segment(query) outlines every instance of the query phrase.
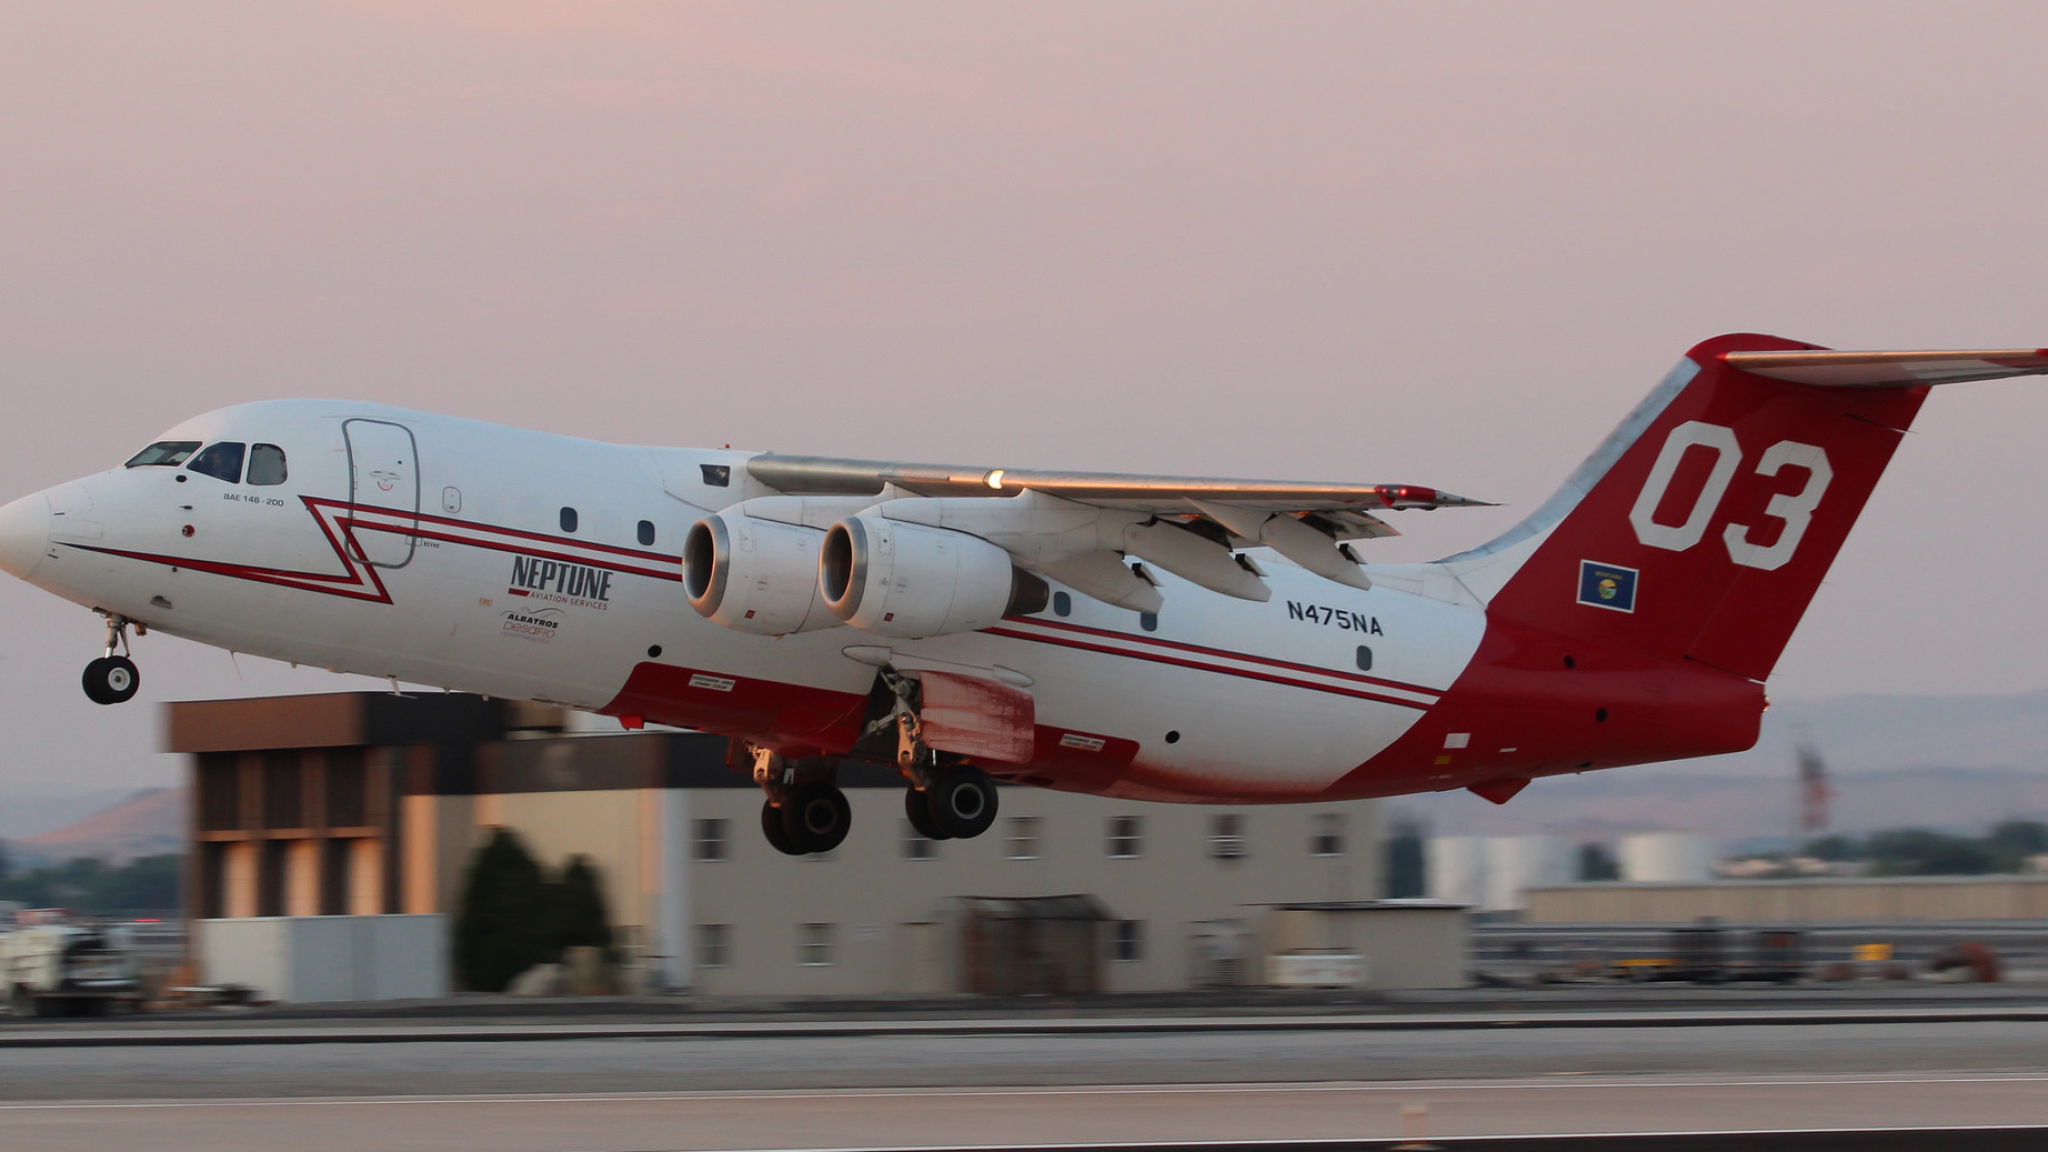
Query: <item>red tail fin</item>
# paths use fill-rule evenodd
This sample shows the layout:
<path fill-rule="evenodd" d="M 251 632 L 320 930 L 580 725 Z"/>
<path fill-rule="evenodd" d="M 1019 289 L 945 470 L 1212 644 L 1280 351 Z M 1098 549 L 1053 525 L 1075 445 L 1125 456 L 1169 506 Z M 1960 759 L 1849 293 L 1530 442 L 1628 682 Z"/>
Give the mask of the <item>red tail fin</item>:
<path fill-rule="evenodd" d="M 1845 387 L 1786 382 L 1733 368 L 1721 358 L 1725 352 L 1809 349 L 1814 346 L 1767 336 L 1731 334 L 1701 343 L 1546 507 L 1520 529 L 1463 561 L 1504 573 L 1514 554 L 1526 555 L 1490 602 L 1490 616 L 1662 658 L 1687 658 L 1756 680 L 1766 679 L 1927 393 L 1927 386 Z"/>

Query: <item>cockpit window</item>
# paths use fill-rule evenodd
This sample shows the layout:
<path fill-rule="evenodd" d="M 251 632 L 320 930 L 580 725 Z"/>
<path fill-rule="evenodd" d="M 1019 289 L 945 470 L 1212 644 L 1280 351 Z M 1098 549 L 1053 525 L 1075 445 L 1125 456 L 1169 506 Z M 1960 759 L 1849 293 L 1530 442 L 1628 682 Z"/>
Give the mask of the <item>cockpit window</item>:
<path fill-rule="evenodd" d="M 187 470 L 211 476 L 232 483 L 240 481 L 246 446 L 239 442 L 218 442 L 204 449 L 187 465 Z"/>
<path fill-rule="evenodd" d="M 263 486 L 283 484 L 287 478 L 286 456 L 282 449 L 272 444 L 257 443 L 252 446 L 249 456 L 246 480 L 249 485 Z"/>
<path fill-rule="evenodd" d="M 154 443 L 127 461 L 125 467 L 161 466 L 174 467 L 182 463 L 202 445 L 200 441 L 167 441 Z"/>

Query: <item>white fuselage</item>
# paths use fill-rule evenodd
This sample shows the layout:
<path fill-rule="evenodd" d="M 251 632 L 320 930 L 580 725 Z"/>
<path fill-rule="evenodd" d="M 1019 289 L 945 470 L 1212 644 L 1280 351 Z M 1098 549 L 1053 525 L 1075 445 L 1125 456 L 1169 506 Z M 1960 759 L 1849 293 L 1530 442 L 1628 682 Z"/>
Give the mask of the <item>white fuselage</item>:
<path fill-rule="evenodd" d="M 876 648 L 909 660 L 993 669 L 1030 688 L 1038 727 L 1062 752 L 1021 777 L 1035 783 L 1165 799 L 1294 799 L 1322 793 L 1405 734 L 1466 668 L 1487 626 L 1483 608 L 1470 598 L 1381 585 L 1361 592 L 1263 556 L 1273 596 L 1262 603 L 1209 594 L 1164 575 L 1165 609 L 1147 618 L 1078 594 L 1059 594 L 1046 610 L 981 631 L 916 640 L 885 639 L 844 626 L 769 638 L 730 630 L 704 619 L 686 602 L 677 558 L 687 529 L 701 517 L 771 491 L 748 479 L 743 452 L 622 446 L 375 405 L 313 400 L 244 404 L 198 417 L 166 433 L 164 440 L 276 445 L 289 463 L 285 482 L 261 486 L 158 465 L 112 469 L 47 491 L 49 534 L 23 578 L 75 602 L 210 645 L 336 670 L 733 733 L 785 747 L 839 753 L 876 676 Z M 1091 774 L 1087 759 L 1124 748 L 1120 770 Z"/>

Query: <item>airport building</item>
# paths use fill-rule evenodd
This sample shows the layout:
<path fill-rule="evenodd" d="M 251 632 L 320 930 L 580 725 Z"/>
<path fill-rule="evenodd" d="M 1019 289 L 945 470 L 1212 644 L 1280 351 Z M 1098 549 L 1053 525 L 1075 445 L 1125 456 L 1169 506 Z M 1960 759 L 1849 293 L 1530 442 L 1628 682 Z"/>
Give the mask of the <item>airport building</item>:
<path fill-rule="evenodd" d="M 1136 992 L 1264 983 L 1446 988 L 1464 982 L 1464 910 L 1448 901 L 1382 901 L 1381 846 L 1374 802 L 1234 807 L 1141 803 L 1025 787 L 1003 787 L 997 824 L 977 840 L 928 841 L 905 818 L 905 782 L 893 771 L 846 763 L 838 776 L 853 809 L 852 835 L 831 854 L 786 857 L 761 835 L 763 795 L 748 773 L 730 766 L 724 737 L 682 732 L 567 734 L 562 712 L 456 694 L 339 694 L 168 704 L 166 749 L 190 755 L 192 829 L 186 895 L 202 980 L 251 982 L 294 1000 L 431 994 L 447 983 L 445 926 L 473 854 L 496 827 L 516 830 L 542 864 L 559 869 L 572 854 L 590 858 L 602 879 L 629 990 L 686 989 L 705 994 L 829 995 Z M 432 968 L 441 983 L 432 988 L 390 974 Z"/>
<path fill-rule="evenodd" d="M 1887 924 L 2008 921 L 2048 922 L 2048 875 L 1845 877 L 1687 882 L 1614 882 L 1580 883 L 1528 889 L 1524 924 L 1683 924 L 1710 917 L 1732 924 Z"/>

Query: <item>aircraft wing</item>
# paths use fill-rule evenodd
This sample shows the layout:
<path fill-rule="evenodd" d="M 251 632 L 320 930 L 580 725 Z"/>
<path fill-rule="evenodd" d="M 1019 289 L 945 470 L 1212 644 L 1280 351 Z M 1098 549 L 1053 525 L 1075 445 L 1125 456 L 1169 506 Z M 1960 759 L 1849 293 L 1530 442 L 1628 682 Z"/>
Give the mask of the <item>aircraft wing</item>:
<path fill-rule="evenodd" d="M 1885 352 L 1825 350 L 1726 352 L 1720 357 L 1729 366 L 1754 374 L 1795 383 L 1843 387 L 1904 387 L 1994 379 L 2031 374 L 2048 374 L 2048 348 L 1962 351 L 1891 351 Z"/>
<path fill-rule="evenodd" d="M 1100 507 L 1165 514 L 1187 513 L 1192 500 L 1271 512 L 1368 512 L 1389 509 L 1489 506 L 1484 502 L 1423 486 L 1384 484 L 1377 485 L 1017 469 L 770 454 L 750 458 L 746 469 L 755 480 L 789 494 L 874 495 L 890 485 L 919 496 L 1009 496 L 1028 490 Z"/>
<path fill-rule="evenodd" d="M 752 479 L 789 496 L 883 496 L 884 515 L 958 528 L 1003 545 L 1022 563 L 1113 604 L 1155 611 L 1158 600 L 1142 570 L 1125 567 L 1124 555 L 1141 558 L 1219 592 L 1261 601 L 1269 595 L 1256 566 L 1235 553 L 1241 548 L 1267 546 L 1316 573 L 1358 587 L 1370 587 L 1358 556 L 1342 542 L 1398 535 L 1378 514 L 1391 510 L 1486 506 L 1485 502 L 1418 485 L 1355 484 L 1039 470 L 766 454 L 750 458 L 745 466 Z M 1098 536 L 1082 551 L 1069 544 L 1048 552 L 1045 539 L 1073 521 L 1079 509 L 1115 539 Z"/>

